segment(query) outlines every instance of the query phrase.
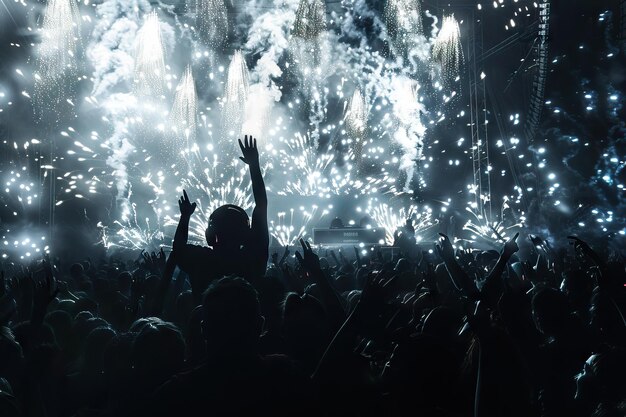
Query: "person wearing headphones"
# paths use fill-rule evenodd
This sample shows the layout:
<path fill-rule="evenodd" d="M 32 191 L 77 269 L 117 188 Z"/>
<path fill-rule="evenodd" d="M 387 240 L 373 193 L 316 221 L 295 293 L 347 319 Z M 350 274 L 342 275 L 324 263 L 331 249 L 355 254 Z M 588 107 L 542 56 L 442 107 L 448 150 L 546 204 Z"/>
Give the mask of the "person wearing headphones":
<path fill-rule="evenodd" d="M 269 251 L 269 235 L 267 217 L 267 195 L 260 167 L 259 156 L 256 139 L 246 135 L 243 142 L 239 138 L 239 145 L 243 155 L 240 159 L 250 167 L 252 189 L 255 202 L 251 224 L 247 213 L 240 207 L 230 204 L 219 207 L 209 216 L 209 223 L 205 233 L 208 247 L 187 244 L 190 218 L 196 208 L 196 202 L 191 203 L 185 190 L 178 202 L 181 214 L 173 244 L 173 248 L 178 266 L 189 275 L 195 302 L 201 302 L 202 293 L 214 279 L 229 275 L 237 275 L 249 280 L 262 277 L 265 273 Z"/>

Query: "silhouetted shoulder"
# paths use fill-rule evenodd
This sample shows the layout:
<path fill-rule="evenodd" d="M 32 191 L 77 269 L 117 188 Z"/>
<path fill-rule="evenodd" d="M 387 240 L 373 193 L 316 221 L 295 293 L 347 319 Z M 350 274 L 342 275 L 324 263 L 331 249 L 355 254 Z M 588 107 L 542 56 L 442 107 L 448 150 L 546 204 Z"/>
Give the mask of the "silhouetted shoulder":
<path fill-rule="evenodd" d="M 188 274 L 193 275 L 206 271 L 207 266 L 209 265 L 213 258 L 213 252 L 210 248 L 202 246 L 189 244 L 182 245 L 181 251 L 177 251 L 177 262 L 179 267 Z"/>

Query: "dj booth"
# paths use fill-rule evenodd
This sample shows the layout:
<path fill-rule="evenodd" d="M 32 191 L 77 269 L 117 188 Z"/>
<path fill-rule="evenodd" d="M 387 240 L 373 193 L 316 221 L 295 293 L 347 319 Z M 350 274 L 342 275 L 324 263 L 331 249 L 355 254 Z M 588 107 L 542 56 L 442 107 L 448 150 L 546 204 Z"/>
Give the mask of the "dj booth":
<path fill-rule="evenodd" d="M 362 243 L 366 245 L 384 245 L 386 231 L 382 228 L 313 228 L 313 244 L 318 245 L 329 246 L 358 245 Z"/>
<path fill-rule="evenodd" d="M 347 254 L 349 259 L 353 259 L 353 248 L 358 248 L 361 256 L 377 251 L 386 256 L 394 257 L 400 250 L 399 248 L 387 245 L 385 238 L 386 230 L 382 228 L 363 228 L 354 227 L 350 228 L 313 228 L 313 243 L 317 246 L 319 250 L 328 249 L 334 249 Z"/>

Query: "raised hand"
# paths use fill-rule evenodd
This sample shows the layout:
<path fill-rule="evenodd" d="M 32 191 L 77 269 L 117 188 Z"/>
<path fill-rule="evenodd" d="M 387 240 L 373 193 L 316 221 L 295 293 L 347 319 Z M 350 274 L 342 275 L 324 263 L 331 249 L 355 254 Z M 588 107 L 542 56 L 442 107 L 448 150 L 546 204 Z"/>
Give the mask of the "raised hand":
<path fill-rule="evenodd" d="M 157 266 L 158 269 L 161 273 L 162 274 L 166 266 L 167 260 L 169 260 L 164 251 L 163 247 L 161 247 L 158 254 L 156 256 L 155 262 Z M 173 256 L 169 256 L 172 257 L 173 259 Z"/>
<path fill-rule="evenodd" d="M 361 309 L 364 308 L 370 313 L 379 313 L 383 309 L 389 294 L 391 287 L 398 277 L 397 275 L 391 275 L 390 273 L 383 271 L 371 272 L 368 276 L 361 294 L 359 302 Z"/>
<path fill-rule="evenodd" d="M 574 247 L 578 252 L 591 259 L 597 266 L 603 264 L 600 258 L 586 242 L 575 236 L 568 236 L 567 238 L 571 240 Z"/>
<path fill-rule="evenodd" d="M 288 244 L 285 248 L 285 251 L 283 255 L 278 264 L 280 266 L 284 264 L 288 257 L 290 253 L 290 252 Z"/>
<path fill-rule="evenodd" d="M 259 156 L 256 139 L 251 136 L 245 135 L 243 143 L 239 138 L 238 142 L 241 149 L 243 156 L 239 158 L 245 163 L 252 166 L 259 166 Z"/>
<path fill-rule="evenodd" d="M 454 253 L 454 249 L 450 240 L 448 236 L 442 233 L 439 233 L 440 236 L 439 243 L 436 247 L 437 251 L 441 257 L 444 261 L 453 260 L 455 256 Z"/>
<path fill-rule="evenodd" d="M 142 256 L 144 261 L 144 266 L 152 273 L 162 275 L 165 268 L 166 262 L 166 256 L 162 247 L 160 250 L 158 256 L 154 251 L 150 254 L 147 252 L 142 252 Z"/>
<path fill-rule="evenodd" d="M 510 239 L 505 243 L 503 250 L 503 255 L 509 257 L 509 258 L 514 254 L 519 251 L 519 247 L 516 241 L 519 236 L 519 232 L 518 232 Z"/>
<path fill-rule="evenodd" d="M 330 253 L 332 257 L 336 264 L 336 265 L 338 269 L 341 265 L 341 264 L 334 250 L 331 250 Z"/>
<path fill-rule="evenodd" d="M 474 257 L 470 249 L 463 249 L 458 252 L 459 256 L 459 260 L 462 265 L 464 266 L 471 267 L 475 262 L 475 261 Z"/>
<path fill-rule="evenodd" d="M 536 235 L 529 234 L 531 235 L 527 236 L 529 237 L 529 239 L 535 247 L 542 248 L 543 248 L 544 244 L 544 242 L 542 238 Z"/>
<path fill-rule="evenodd" d="M 33 299 L 33 315 L 45 315 L 45 312 L 48 306 L 56 297 L 60 290 L 54 278 L 52 271 L 52 266 L 47 257 L 44 261 L 45 282 L 37 282 L 34 286 Z"/>
<path fill-rule="evenodd" d="M 316 271 L 321 270 L 319 259 L 318 255 L 315 254 L 312 249 L 310 243 L 305 241 L 301 238 L 299 243 L 302 245 L 304 257 L 297 251 L 295 255 L 299 262 L 301 266 L 305 269 L 309 271 Z"/>
<path fill-rule="evenodd" d="M 362 264 L 360 255 L 359 250 L 360 249 L 355 246 L 353 248 L 355 253 L 356 265 L 358 267 L 360 267 Z"/>
<path fill-rule="evenodd" d="M 191 203 L 189 198 L 185 190 L 183 190 L 183 196 L 179 198 L 178 202 L 181 215 L 184 216 L 191 216 L 195 210 L 197 206 L 196 202 Z"/>

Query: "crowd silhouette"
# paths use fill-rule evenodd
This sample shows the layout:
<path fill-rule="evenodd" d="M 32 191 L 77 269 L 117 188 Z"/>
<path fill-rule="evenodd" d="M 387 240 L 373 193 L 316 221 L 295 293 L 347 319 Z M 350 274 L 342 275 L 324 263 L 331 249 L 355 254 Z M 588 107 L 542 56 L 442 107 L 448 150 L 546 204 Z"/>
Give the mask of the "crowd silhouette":
<path fill-rule="evenodd" d="M 211 214 L 206 232 L 207 248 L 188 244 L 188 226 L 196 207 L 185 191 L 179 200 L 180 218 L 171 252 L 145 253 L 133 263 L 114 258 L 89 260 L 69 265 L 53 257 L 23 265 L 5 265 L 0 281 L 0 416 L 43 417 L 88 416 L 350 416 L 617 417 L 626 415 L 626 268 L 620 253 L 598 253 L 580 238 L 568 237 L 570 244 L 558 249 L 536 235 L 524 240 L 517 234 L 501 245 L 500 251 L 455 248 L 449 238 L 442 234 L 434 251 L 417 245 L 410 222 L 395 234 L 400 251 L 351 256 L 315 249 L 303 239 L 297 251 L 287 247 L 282 254 L 268 252 L 267 198 L 255 138 L 239 140 L 243 162 L 249 167 L 255 204 L 251 222 L 243 208 L 224 205 Z M 529 248 L 526 256 L 519 255 L 523 240 Z"/>

